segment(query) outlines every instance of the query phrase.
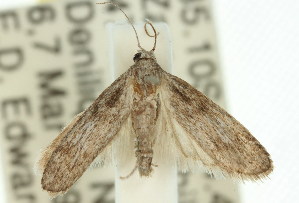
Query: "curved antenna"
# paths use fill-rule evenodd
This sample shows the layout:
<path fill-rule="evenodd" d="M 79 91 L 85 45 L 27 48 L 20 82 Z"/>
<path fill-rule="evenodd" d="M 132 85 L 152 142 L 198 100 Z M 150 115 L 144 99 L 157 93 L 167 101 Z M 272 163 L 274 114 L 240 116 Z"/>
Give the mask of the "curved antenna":
<path fill-rule="evenodd" d="M 124 14 L 128 21 L 131 25 L 134 30 L 138 44 L 138 47 L 143 50 L 145 50 L 141 47 L 138 35 L 136 30 L 134 26 L 133 25 L 133 24 L 129 18 L 123 10 L 116 4 L 112 2 L 98 2 L 95 4 L 110 4 L 116 7 L 117 8 Z"/>
<path fill-rule="evenodd" d="M 157 36 L 159 33 L 156 32 L 156 30 L 151 22 L 147 19 L 146 18 L 146 23 L 144 25 L 144 29 L 146 33 L 149 37 L 153 37 L 155 38 L 154 45 L 151 51 L 155 51 L 156 48 Z M 150 25 L 153 31 L 154 31 L 154 35 L 149 34 L 148 30 L 147 29 L 147 25 Z"/>

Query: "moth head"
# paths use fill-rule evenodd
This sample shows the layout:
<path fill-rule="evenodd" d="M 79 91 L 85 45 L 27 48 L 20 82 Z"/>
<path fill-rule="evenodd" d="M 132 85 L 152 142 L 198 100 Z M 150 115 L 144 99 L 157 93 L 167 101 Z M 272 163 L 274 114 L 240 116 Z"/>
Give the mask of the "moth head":
<path fill-rule="evenodd" d="M 134 55 L 133 59 L 135 63 L 136 62 L 142 59 L 152 59 L 156 61 L 155 54 L 154 56 L 154 52 L 153 50 L 149 51 L 144 50 L 140 50 Z"/>

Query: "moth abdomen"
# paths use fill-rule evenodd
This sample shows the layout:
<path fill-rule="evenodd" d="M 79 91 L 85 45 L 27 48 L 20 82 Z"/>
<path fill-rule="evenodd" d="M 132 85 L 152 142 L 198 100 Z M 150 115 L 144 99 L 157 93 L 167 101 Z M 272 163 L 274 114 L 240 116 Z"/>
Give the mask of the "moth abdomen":
<path fill-rule="evenodd" d="M 149 145 L 148 148 L 143 147 L 143 149 L 138 149 L 135 152 L 137 159 L 138 170 L 141 177 L 142 176 L 148 176 L 150 175 L 152 171 L 152 167 L 153 151 Z"/>

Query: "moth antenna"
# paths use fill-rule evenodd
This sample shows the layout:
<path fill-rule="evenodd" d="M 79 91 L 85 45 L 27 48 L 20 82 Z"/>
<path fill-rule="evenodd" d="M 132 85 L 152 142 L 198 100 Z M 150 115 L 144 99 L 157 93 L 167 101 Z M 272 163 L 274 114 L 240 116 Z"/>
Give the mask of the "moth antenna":
<path fill-rule="evenodd" d="M 136 38 L 138 43 L 138 47 L 143 50 L 145 50 L 141 47 L 138 35 L 136 30 L 132 22 L 125 12 L 120 8 L 118 4 L 111 2 L 98 2 L 95 4 L 110 4 L 114 6 L 120 10 L 125 16 L 132 27 L 135 33 Z"/>
<path fill-rule="evenodd" d="M 157 37 L 159 33 L 156 32 L 156 30 L 151 22 L 147 19 L 146 18 L 146 23 L 144 25 L 144 29 L 146 33 L 149 37 L 153 37 L 155 38 L 154 45 L 151 51 L 155 51 L 156 47 Z M 154 31 L 154 35 L 151 35 L 148 31 L 147 29 L 147 25 L 150 25 L 153 31 Z"/>

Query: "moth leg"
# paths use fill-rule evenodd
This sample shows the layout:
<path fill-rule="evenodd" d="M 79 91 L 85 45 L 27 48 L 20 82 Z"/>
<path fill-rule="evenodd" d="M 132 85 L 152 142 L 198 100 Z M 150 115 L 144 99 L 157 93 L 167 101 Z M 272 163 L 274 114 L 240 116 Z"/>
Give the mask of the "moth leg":
<path fill-rule="evenodd" d="M 124 176 L 120 176 L 120 179 L 125 180 L 123 179 L 128 179 L 130 177 L 134 174 L 138 167 L 137 163 L 134 168 L 128 175 L 123 177 Z"/>
<path fill-rule="evenodd" d="M 152 162 L 151 166 L 158 167 L 158 165 L 153 163 Z"/>

